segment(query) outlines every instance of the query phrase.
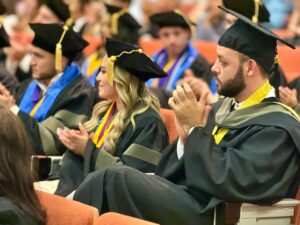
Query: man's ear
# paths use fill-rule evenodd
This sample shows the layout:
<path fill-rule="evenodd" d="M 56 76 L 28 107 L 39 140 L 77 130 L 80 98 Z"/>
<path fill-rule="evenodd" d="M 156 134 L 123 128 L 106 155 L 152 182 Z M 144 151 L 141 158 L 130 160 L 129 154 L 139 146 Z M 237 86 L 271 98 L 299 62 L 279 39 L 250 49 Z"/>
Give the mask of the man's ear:
<path fill-rule="evenodd" d="M 259 70 L 257 63 L 254 61 L 256 60 L 250 59 L 245 63 L 246 67 L 246 75 L 249 77 L 254 75 L 257 71 L 258 70 Z"/>

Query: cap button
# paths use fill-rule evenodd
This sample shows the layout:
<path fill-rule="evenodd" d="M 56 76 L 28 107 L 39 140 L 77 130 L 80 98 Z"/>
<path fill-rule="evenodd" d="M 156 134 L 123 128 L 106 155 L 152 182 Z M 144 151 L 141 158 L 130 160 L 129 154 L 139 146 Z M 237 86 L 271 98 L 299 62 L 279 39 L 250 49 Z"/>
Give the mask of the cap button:
<path fill-rule="evenodd" d="M 115 57 L 117 56 L 111 56 L 110 59 L 112 62 L 115 62 L 117 58 Z"/>

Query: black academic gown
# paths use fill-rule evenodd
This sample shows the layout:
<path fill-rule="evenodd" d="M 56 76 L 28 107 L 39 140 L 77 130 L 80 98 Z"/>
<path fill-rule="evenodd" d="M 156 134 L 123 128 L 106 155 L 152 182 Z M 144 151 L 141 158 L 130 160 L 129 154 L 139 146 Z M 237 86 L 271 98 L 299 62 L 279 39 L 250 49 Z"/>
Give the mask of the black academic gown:
<path fill-rule="evenodd" d="M 272 204 L 286 197 L 294 197 L 299 184 L 300 168 L 299 146 L 300 130 L 299 122 L 293 117 L 286 113 L 268 110 L 268 113 L 245 119 L 250 109 L 242 109 L 233 114 L 233 118 L 239 118 L 242 122 L 233 126 L 225 125 L 231 130 L 222 140 L 218 146 L 211 135 L 214 125 L 214 109 L 210 114 L 210 123 L 204 128 L 196 127 L 187 138 L 185 145 L 185 155 L 178 161 L 176 150 L 176 144 L 171 145 L 165 150 L 165 154 L 158 167 L 157 176 L 148 176 L 130 168 L 124 167 L 120 168 L 116 167 L 92 174 L 78 188 L 75 194 L 74 199 L 98 208 L 100 213 L 111 211 L 122 213 L 155 222 L 164 225 L 180 225 L 184 224 L 195 225 L 209 225 L 213 223 L 213 208 L 218 204 L 224 201 L 235 202 L 248 202 L 258 204 Z M 250 112 L 259 112 L 256 105 Z"/>
<path fill-rule="evenodd" d="M 47 113 L 46 120 L 40 123 L 23 111 L 19 111 L 18 116 L 22 121 L 31 140 L 36 154 L 45 155 L 61 155 L 66 151 L 66 147 L 59 141 L 56 131 L 58 127 L 62 128 L 66 126 L 72 129 L 77 129 L 79 122 L 85 122 L 90 115 L 94 102 L 94 93 L 93 89 L 85 79 L 81 75 L 67 85 L 56 98 L 52 106 Z M 22 98 L 26 90 L 25 86 L 31 82 L 26 82 L 20 87 L 15 95 L 18 98 L 17 105 Z"/>
<path fill-rule="evenodd" d="M 63 196 L 67 195 L 74 190 L 75 190 L 88 174 L 96 170 L 102 170 L 113 165 L 126 165 L 143 172 L 154 172 L 157 165 L 151 161 L 152 154 L 159 155 L 157 152 L 161 152 L 168 144 L 168 135 L 163 123 L 158 113 L 151 108 L 141 114 L 138 115 L 134 118 L 136 125 L 135 129 L 130 122 L 123 132 L 116 146 L 116 150 L 113 156 L 105 151 L 100 151 L 92 141 L 89 141 L 87 145 L 85 157 L 82 157 L 70 151 L 67 151 L 64 156 L 61 169 L 61 176 L 58 188 L 56 194 Z M 145 147 L 149 149 L 142 149 L 141 155 L 145 155 L 150 154 L 150 159 L 141 157 L 134 153 L 129 154 L 128 150 L 133 144 L 137 144 Z M 155 151 L 153 153 L 151 149 Z"/>
<path fill-rule="evenodd" d="M 0 197 L 0 224 L 3 225 L 37 225 L 41 224 L 34 220 L 23 212 L 11 202 L 8 198 L 4 197 Z"/>

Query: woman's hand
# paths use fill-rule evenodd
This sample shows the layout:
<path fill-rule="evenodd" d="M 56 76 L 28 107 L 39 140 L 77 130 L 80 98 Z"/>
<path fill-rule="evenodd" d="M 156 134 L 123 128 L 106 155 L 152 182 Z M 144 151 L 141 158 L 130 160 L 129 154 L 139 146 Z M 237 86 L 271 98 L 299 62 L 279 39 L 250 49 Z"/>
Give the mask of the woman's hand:
<path fill-rule="evenodd" d="M 71 129 L 65 127 L 64 129 L 58 128 L 57 131 L 58 136 L 61 142 L 70 150 L 75 153 L 79 155 L 84 156 L 86 151 L 86 146 L 89 139 L 89 135 L 84 128 L 80 122 L 79 126 L 79 130 L 75 130 Z"/>

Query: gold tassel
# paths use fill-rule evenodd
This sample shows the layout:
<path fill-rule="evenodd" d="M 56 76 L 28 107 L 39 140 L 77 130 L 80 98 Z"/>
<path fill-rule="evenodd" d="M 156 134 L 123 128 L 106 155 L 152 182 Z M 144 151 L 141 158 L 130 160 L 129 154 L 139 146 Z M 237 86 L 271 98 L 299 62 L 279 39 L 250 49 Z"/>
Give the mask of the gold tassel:
<path fill-rule="evenodd" d="M 62 72 L 62 47 L 60 43 L 58 43 L 56 44 L 55 59 L 55 68 L 57 72 Z"/>
<path fill-rule="evenodd" d="M 3 18 L 4 17 L 0 16 L 0 27 L 3 23 Z"/>
<path fill-rule="evenodd" d="M 112 86 L 113 86 L 114 72 L 114 64 L 117 58 L 116 56 L 112 56 L 108 58 L 107 67 L 108 83 Z"/>
<path fill-rule="evenodd" d="M 111 19 L 112 33 L 114 36 L 118 34 L 118 23 L 119 17 L 126 13 L 127 12 L 127 8 L 125 8 L 121 10 L 120 11 L 113 14 L 112 13 Z"/>
<path fill-rule="evenodd" d="M 274 59 L 274 64 L 280 65 L 279 64 L 279 58 L 277 53 Z"/>
<path fill-rule="evenodd" d="M 255 4 L 255 12 L 252 18 L 252 22 L 255 24 L 258 24 L 259 20 L 259 5 L 263 5 L 262 4 L 261 0 L 254 0 Z"/>
<path fill-rule="evenodd" d="M 55 68 L 58 73 L 61 73 L 62 71 L 62 44 L 61 44 L 69 28 L 73 23 L 73 21 L 70 17 L 66 22 L 63 28 L 63 32 L 58 43 L 56 44 L 55 57 Z"/>

